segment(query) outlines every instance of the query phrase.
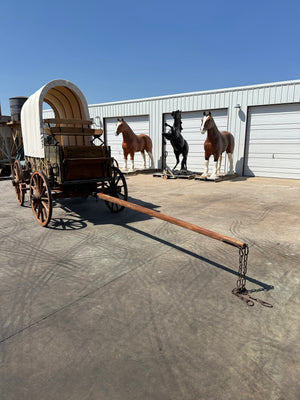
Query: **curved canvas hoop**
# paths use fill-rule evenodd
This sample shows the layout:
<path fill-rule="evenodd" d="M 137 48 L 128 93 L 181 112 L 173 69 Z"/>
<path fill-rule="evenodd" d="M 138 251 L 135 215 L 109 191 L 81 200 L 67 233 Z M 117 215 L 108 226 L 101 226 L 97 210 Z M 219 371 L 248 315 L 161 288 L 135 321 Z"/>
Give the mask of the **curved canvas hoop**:
<path fill-rule="evenodd" d="M 44 158 L 44 150 L 43 109 L 43 101 L 51 106 L 54 112 L 56 118 L 77 119 L 86 120 L 90 119 L 87 101 L 82 93 L 77 86 L 70 82 L 65 80 L 54 80 L 49 82 L 28 98 L 21 110 L 21 125 L 25 156 Z"/>

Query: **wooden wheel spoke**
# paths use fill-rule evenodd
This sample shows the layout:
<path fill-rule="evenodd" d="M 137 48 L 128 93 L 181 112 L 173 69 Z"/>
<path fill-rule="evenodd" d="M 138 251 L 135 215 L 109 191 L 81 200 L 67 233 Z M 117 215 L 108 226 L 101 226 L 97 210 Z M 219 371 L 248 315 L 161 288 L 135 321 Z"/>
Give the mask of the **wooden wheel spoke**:
<path fill-rule="evenodd" d="M 52 202 L 51 189 L 47 179 L 44 174 L 36 170 L 31 176 L 30 187 L 30 195 L 33 212 L 38 222 L 43 226 L 47 226 L 51 218 L 52 214 Z"/>
<path fill-rule="evenodd" d="M 121 179 L 121 176 L 117 176 L 117 179 L 115 181 L 115 185 L 117 186 Z"/>
<path fill-rule="evenodd" d="M 38 210 L 37 212 L 37 216 L 39 220 L 40 219 L 42 212 L 42 207 L 40 203 L 37 205 Z"/>
<path fill-rule="evenodd" d="M 45 201 L 42 201 L 42 205 L 44 209 L 44 211 L 45 209 L 48 214 L 49 210 L 49 203 Z"/>
<path fill-rule="evenodd" d="M 44 186 L 42 186 L 40 191 L 40 195 L 41 199 L 46 193 L 47 196 L 46 191 L 46 187 Z"/>
<path fill-rule="evenodd" d="M 43 220 L 44 222 L 47 218 L 48 214 L 47 210 L 48 211 L 45 207 L 42 206 L 42 212 Z"/>
<path fill-rule="evenodd" d="M 122 194 L 124 191 L 124 185 L 121 185 L 117 187 L 117 192 L 118 194 Z"/>
<path fill-rule="evenodd" d="M 40 196 L 42 196 L 42 194 L 45 190 L 45 188 L 44 183 L 42 179 L 40 179 L 39 186 Z"/>
<path fill-rule="evenodd" d="M 33 189 L 36 194 L 38 190 L 38 181 L 36 176 L 34 174 L 32 178 L 33 182 Z"/>

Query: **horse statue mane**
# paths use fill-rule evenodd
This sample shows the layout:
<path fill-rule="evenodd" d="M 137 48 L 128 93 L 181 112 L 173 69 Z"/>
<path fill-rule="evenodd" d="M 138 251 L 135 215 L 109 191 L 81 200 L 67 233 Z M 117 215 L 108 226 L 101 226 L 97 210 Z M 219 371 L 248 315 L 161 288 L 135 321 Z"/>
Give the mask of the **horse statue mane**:
<path fill-rule="evenodd" d="M 127 170 L 127 158 L 130 154 L 131 164 L 131 170 L 134 171 L 134 152 L 141 152 L 143 158 L 144 168 L 146 170 L 146 164 L 145 151 L 147 152 L 151 160 L 152 166 L 154 166 L 154 161 L 152 153 L 152 141 L 150 137 L 146 134 L 142 134 L 136 135 L 130 127 L 123 118 L 118 120 L 116 126 L 116 130 L 115 135 L 118 136 L 121 132 L 123 135 L 123 139 L 122 146 L 124 158 L 124 169 Z"/>
<path fill-rule="evenodd" d="M 205 157 L 205 165 L 203 174 L 200 176 L 206 178 L 208 174 L 209 159 L 212 154 L 214 158 L 214 167 L 213 172 L 210 177 L 212 179 L 216 179 L 220 175 L 220 171 L 222 159 L 222 153 L 226 150 L 230 164 L 230 168 L 226 175 L 231 175 L 234 173 L 233 166 L 233 158 L 232 154 L 234 149 L 234 139 L 233 135 L 229 132 L 225 131 L 220 132 L 217 127 L 215 122 L 210 111 L 207 115 L 205 111 L 201 120 L 200 130 L 202 134 L 208 133 L 206 139 L 204 143 Z"/>
<path fill-rule="evenodd" d="M 177 110 L 172 112 L 171 114 L 174 119 L 173 127 L 165 122 L 165 126 L 167 126 L 171 129 L 167 132 L 162 133 L 163 137 L 169 140 L 173 148 L 174 153 L 176 158 L 176 164 L 173 169 L 174 171 L 179 163 L 179 156 L 182 155 L 181 170 L 187 170 L 187 157 L 189 149 L 188 143 L 183 137 L 181 133 L 182 130 L 181 111 Z"/>

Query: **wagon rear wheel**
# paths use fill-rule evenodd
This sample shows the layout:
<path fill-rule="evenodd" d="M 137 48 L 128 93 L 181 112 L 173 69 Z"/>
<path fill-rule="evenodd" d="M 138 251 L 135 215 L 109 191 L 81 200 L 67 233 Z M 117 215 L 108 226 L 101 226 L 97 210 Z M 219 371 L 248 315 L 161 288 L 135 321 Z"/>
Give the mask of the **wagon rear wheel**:
<path fill-rule="evenodd" d="M 107 185 L 105 192 L 111 196 L 119 198 L 119 199 L 127 201 L 128 195 L 127 184 L 125 178 L 123 174 L 117 167 L 113 166 L 112 167 L 112 175 L 111 179 Z M 116 213 L 122 211 L 125 207 L 108 201 L 105 201 L 105 203 L 110 210 L 112 212 Z"/>
<path fill-rule="evenodd" d="M 33 212 L 35 217 L 40 225 L 47 226 L 51 218 L 52 214 L 52 200 L 51 189 L 48 180 L 42 172 L 36 171 L 31 175 L 30 184 L 30 200 Z"/>
<path fill-rule="evenodd" d="M 15 190 L 18 203 L 21 207 L 24 203 L 24 201 L 25 193 L 23 189 L 22 191 L 23 175 L 22 168 L 19 160 L 16 160 L 13 165 L 12 171 L 13 177 L 13 183 Z"/>

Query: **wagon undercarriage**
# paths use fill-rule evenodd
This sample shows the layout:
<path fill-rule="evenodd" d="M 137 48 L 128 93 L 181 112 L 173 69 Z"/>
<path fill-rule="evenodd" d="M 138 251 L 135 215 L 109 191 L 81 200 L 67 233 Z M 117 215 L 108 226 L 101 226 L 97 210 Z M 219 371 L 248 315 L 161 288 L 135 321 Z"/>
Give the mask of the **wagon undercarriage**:
<path fill-rule="evenodd" d="M 47 176 L 43 171 L 37 170 L 32 171 L 28 165 L 22 166 L 20 161 L 16 160 L 13 167 L 13 185 L 15 189 L 17 200 L 19 205 L 23 205 L 26 192 L 28 192 L 33 213 L 40 225 L 47 226 L 51 219 L 53 207 L 53 200 L 65 198 L 78 197 L 85 197 L 90 196 L 97 197 L 98 193 L 102 193 L 125 200 L 127 200 L 128 194 L 126 181 L 120 170 L 114 166 L 110 166 L 110 176 L 83 180 L 66 181 L 62 184 L 58 185 L 51 185 Z M 105 203 L 112 212 L 118 212 L 123 211 L 124 207 L 106 200 Z"/>

